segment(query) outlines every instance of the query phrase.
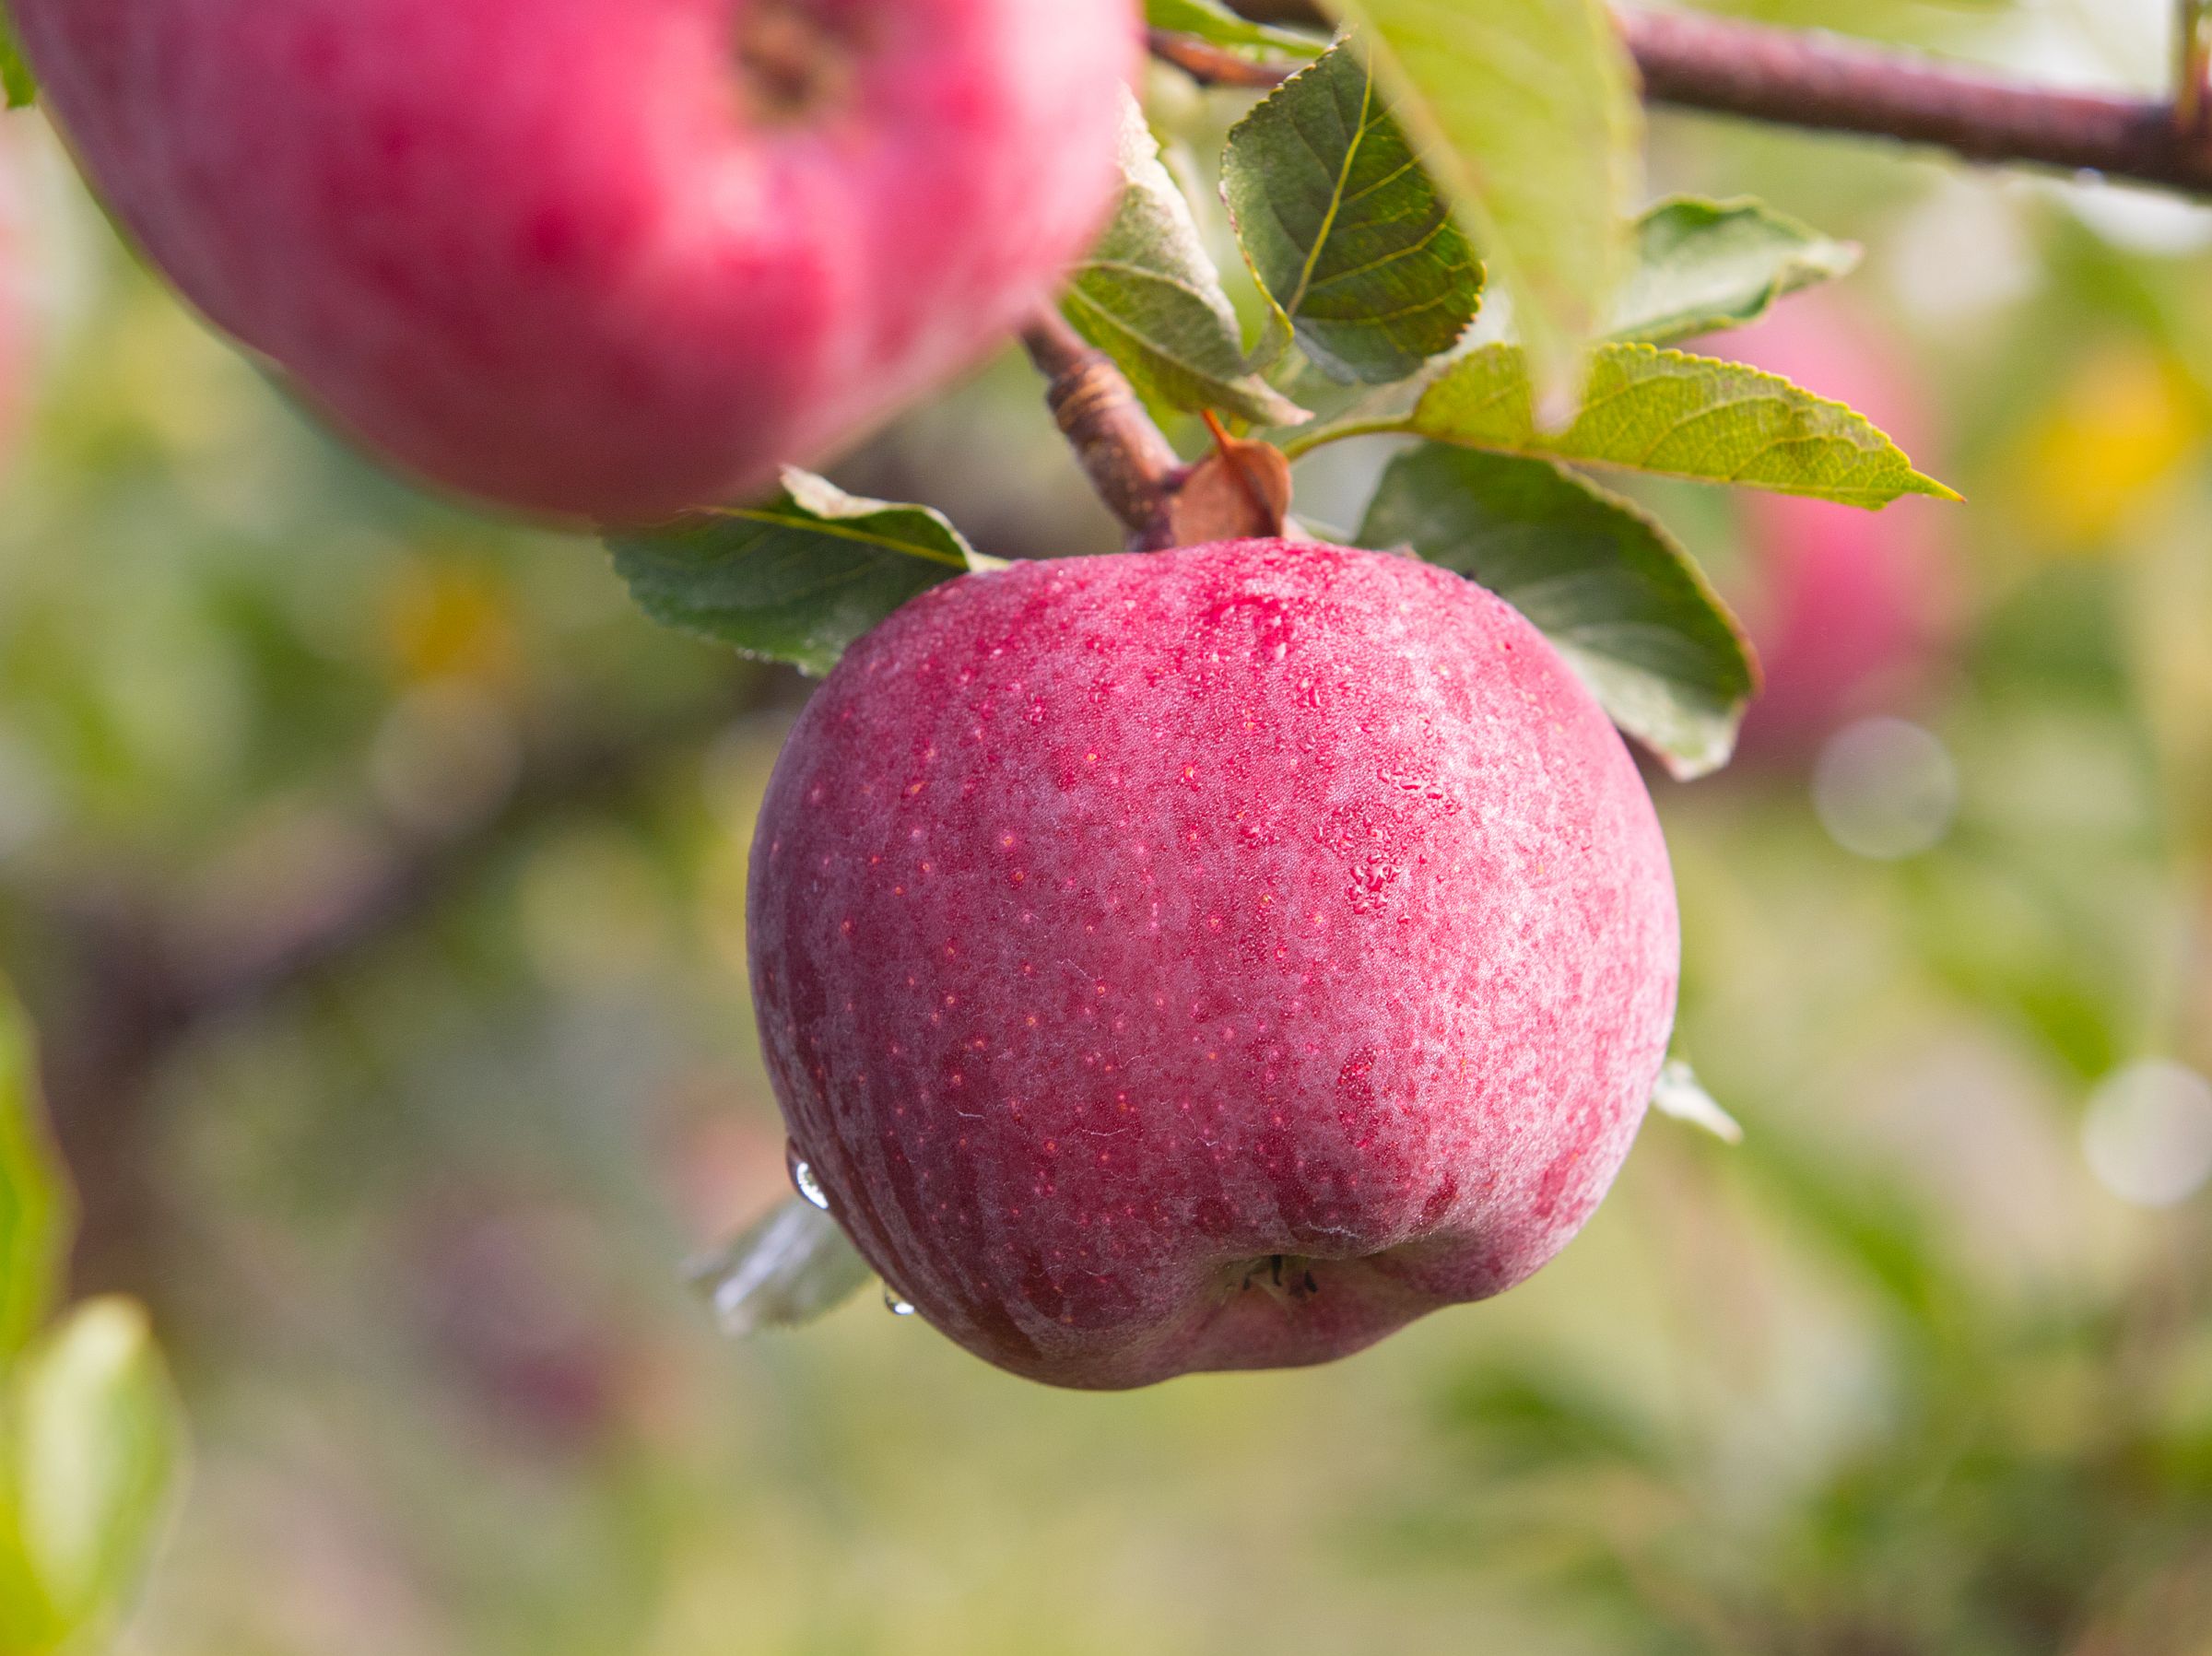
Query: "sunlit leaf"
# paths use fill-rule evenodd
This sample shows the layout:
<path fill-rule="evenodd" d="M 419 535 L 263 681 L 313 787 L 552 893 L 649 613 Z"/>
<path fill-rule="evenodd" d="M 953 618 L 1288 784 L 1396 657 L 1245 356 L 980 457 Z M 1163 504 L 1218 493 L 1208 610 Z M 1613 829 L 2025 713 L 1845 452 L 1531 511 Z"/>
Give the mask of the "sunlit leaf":
<path fill-rule="evenodd" d="M 1223 163 L 1223 190 L 1245 255 L 1277 311 L 1316 367 L 1343 382 L 1389 383 L 1405 378 L 1460 340 L 1481 302 L 1482 271 L 1445 202 L 1392 115 L 1366 56 L 1341 45 L 1278 88 L 1231 131 Z"/>
<path fill-rule="evenodd" d="M 1563 416 L 1574 391 L 1582 349 L 1599 331 L 1614 288 L 1627 270 L 1629 247 L 1628 204 L 1633 199 L 1642 125 L 1630 66 L 1601 0 L 1329 0 L 1331 10 L 1361 28 L 1386 81 L 1399 91 L 1394 107 L 1512 302 L 1518 336 L 1529 353 L 1544 410 Z"/>
<path fill-rule="evenodd" d="M 1638 223 L 1635 264 L 1610 307 L 1604 332 L 1612 339 L 1663 344 L 1750 323 L 1787 294 L 1847 274 L 1857 265 L 1861 251 L 1853 244 L 1832 240 L 1753 200 L 1717 202 L 1682 196 L 1655 205 Z"/>
<path fill-rule="evenodd" d="M 827 673 L 850 645 L 921 592 L 983 566 L 948 520 L 933 509 L 852 497 L 817 476 L 787 469 L 781 495 L 757 507 L 719 509 L 610 540 L 616 566 L 641 608 L 657 621 L 734 646 L 747 654 L 790 663 L 812 674 Z"/>
<path fill-rule="evenodd" d="M 14 1504 L 23 1551 L 54 1615 L 66 1627 L 86 1627 L 118 1612 L 134 1593 L 159 1534 L 178 1475 L 184 1436 L 175 1401 L 144 1311 L 132 1302 L 112 1298 L 88 1302 L 29 1352 L 14 1383 Z"/>
<path fill-rule="evenodd" d="M 1745 1135 L 1742 1126 L 1701 1085 L 1689 1064 L 1678 1059 L 1665 1063 L 1652 1095 L 1651 1107 L 1665 1116 L 1700 1128 L 1730 1145 L 1742 1144 Z"/>
<path fill-rule="evenodd" d="M 1147 399 L 1190 412 L 1213 407 L 1264 425 L 1292 425 L 1312 417 L 1248 369 L 1238 320 L 1185 197 L 1167 170 L 1134 98 L 1126 100 L 1122 141 L 1123 190 L 1114 219 L 1087 259 L 1077 266 L 1063 303 L 1066 316 L 1082 336 L 1111 357 Z"/>
<path fill-rule="evenodd" d="M 1409 546 L 1428 560 L 1463 574 L 1510 602 L 1553 641 L 1620 728 L 1653 748 L 1677 775 L 1693 778 L 1725 765 L 1756 680 L 1748 652 L 1728 614 L 1681 547 L 1646 514 L 1552 462 L 1428 445 L 1395 458 L 1382 478 L 1359 538 L 1368 547 Z"/>
<path fill-rule="evenodd" d="M 784 1202 L 722 1251 L 693 1268 L 692 1280 L 710 1296 L 722 1328 L 735 1337 L 748 1337 L 764 1330 L 796 1327 L 818 1319 L 847 1300 L 874 1279 L 874 1274 L 835 1221 L 810 1203 L 795 1197 Z"/>
<path fill-rule="evenodd" d="M 1568 429 L 1552 435 L 1539 431 L 1524 357 L 1512 346 L 1488 346 L 1453 363 L 1429 388 L 1403 428 L 1443 442 L 1808 496 L 1871 509 L 1910 493 L 1958 499 L 1949 488 L 1917 471 L 1904 453 L 1860 414 L 1748 366 L 1641 345 L 1616 345 L 1594 353 L 1585 405 Z"/>

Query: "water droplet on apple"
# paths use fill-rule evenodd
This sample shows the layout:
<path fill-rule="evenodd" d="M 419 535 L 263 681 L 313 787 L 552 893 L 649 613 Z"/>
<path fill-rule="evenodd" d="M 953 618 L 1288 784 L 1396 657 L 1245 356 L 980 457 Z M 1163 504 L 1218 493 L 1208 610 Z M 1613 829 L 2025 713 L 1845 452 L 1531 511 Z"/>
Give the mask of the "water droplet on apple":
<path fill-rule="evenodd" d="M 830 1204 L 828 1195 L 810 1164 L 800 1156 L 795 1144 L 787 1144 L 787 1166 L 792 1182 L 798 1194 L 818 1210 L 829 1212 Z"/>
<path fill-rule="evenodd" d="M 916 1308 L 887 1285 L 884 1290 L 884 1303 L 892 1315 L 902 1318 L 916 1316 Z"/>

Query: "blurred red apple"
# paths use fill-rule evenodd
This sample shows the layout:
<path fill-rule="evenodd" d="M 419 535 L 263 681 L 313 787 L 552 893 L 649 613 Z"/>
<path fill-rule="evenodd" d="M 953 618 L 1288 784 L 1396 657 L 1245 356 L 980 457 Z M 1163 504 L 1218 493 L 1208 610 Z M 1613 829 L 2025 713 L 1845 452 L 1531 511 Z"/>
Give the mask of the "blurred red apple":
<path fill-rule="evenodd" d="M 763 1042 L 795 1148 L 857 1245 L 897 1292 L 967 1348 L 1016 1373 L 1070 1387 L 1130 1388 L 1187 1371 L 1311 1364 L 1350 1354 L 1430 1310 L 1505 1290 L 1545 1263 L 1589 1217 L 1626 1155 L 1665 1052 L 1677 983 L 1677 921 L 1665 849 L 1637 769 L 1604 714 L 1541 635 L 1507 605 L 1460 578 L 1406 558 L 1252 540 L 1167 553 L 1027 564 L 935 588 L 853 648 L 803 714 L 774 771 L 753 851 L 748 935 Z"/>
<path fill-rule="evenodd" d="M 1951 506 L 1924 499 L 1903 499 L 1877 512 L 1799 498 L 1747 493 L 1741 505 L 1749 566 L 1729 591 L 1760 656 L 1767 683 L 1746 722 L 1742 751 L 1751 759 L 1809 755 L 1828 734 L 1858 717 L 1908 708 L 1939 655 L 1950 602 L 1944 547 Z M 1755 328 L 1716 337 L 1697 347 L 1702 354 L 1738 358 L 1865 413 L 1925 468 L 1935 464 L 1932 397 L 1900 341 L 1832 291 L 1793 299 Z"/>
<path fill-rule="evenodd" d="M 1133 0 L 15 0 L 14 12 L 46 100 L 109 206 L 150 257 L 211 320 L 277 363 L 341 425 L 423 477 L 526 511 L 605 520 L 645 521 L 760 487 L 782 463 L 811 463 L 971 362 L 1048 289 L 1098 227 L 1112 195 L 1122 82 L 1137 63 Z"/>

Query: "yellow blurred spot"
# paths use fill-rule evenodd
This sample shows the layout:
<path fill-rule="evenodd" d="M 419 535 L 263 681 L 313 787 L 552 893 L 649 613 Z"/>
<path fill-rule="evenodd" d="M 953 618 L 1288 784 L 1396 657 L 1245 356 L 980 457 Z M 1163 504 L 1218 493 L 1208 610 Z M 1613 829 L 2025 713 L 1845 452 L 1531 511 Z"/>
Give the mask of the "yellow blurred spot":
<path fill-rule="evenodd" d="M 2025 527 L 2036 540 L 2061 553 L 2104 552 L 2114 531 L 2164 487 L 2205 437 L 2205 413 L 2180 373 L 2159 355 L 2139 344 L 2104 349 L 2084 358 L 2028 437 L 2018 461 L 2018 499 Z"/>
<path fill-rule="evenodd" d="M 511 686 L 521 676 L 522 647 L 513 606 L 502 584 L 490 571 L 447 560 L 423 560 L 403 567 L 394 578 L 383 600 L 385 641 L 400 678 L 410 683 L 460 679 L 484 686 Z"/>

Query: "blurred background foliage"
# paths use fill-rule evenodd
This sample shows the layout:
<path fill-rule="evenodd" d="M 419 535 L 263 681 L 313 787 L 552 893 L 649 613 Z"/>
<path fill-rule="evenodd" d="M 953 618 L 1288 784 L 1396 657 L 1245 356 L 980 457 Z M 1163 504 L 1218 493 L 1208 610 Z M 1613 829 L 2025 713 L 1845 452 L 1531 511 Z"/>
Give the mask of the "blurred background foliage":
<path fill-rule="evenodd" d="M 751 815 L 804 684 L 653 628 L 629 608 L 597 546 L 449 511 L 350 458 L 129 264 L 33 115 L 6 123 L 12 267 L 27 290 L 0 534 L 0 962 L 41 1026 L 53 1122 L 79 1185 L 78 1289 L 127 1291 L 152 1308 L 196 1441 L 190 1492 L 123 1649 L 137 1656 L 705 1656 L 709 1652 L 1742 1652 L 1746 1656 L 2206 1656 L 2212 1616 L 2212 207 L 1699 121 L 1654 121 L 1653 188 L 1754 194 L 1868 250 L 1845 295 L 1864 341 L 1912 365 L 1874 417 L 1912 429 L 1971 501 L 1918 531 L 1944 617 L 1936 653 L 1694 788 L 1659 783 L 1688 924 L 1682 1050 L 1749 1133 L 1739 1150 L 1654 1121 L 1609 1204 L 1562 1260 L 1501 1302 L 1437 1316 L 1363 1357 L 1310 1373 L 1188 1380 L 1134 1396 L 1061 1395 L 1000 1376 L 868 1298 L 803 1336 L 724 1344 L 678 1268 L 784 1191 L 782 1133 L 749 1029 L 740 907 Z M 1059 446 L 1026 366 L 1002 359 L 836 471 L 848 488 L 938 505 L 994 555 L 1110 550 L 1115 534 Z M 1733 8 L 1930 43 L 2059 78 L 2156 87 L 2168 44 L 2157 0 L 1791 3 Z M 1756 605 L 1758 517 L 1726 495 L 1649 490 L 1697 554 Z M 1300 508 L 1346 523 L 1387 452 L 1347 445 L 1307 467 Z M 1159 77 L 1155 116 L 1201 159 L 1241 105 Z"/>

